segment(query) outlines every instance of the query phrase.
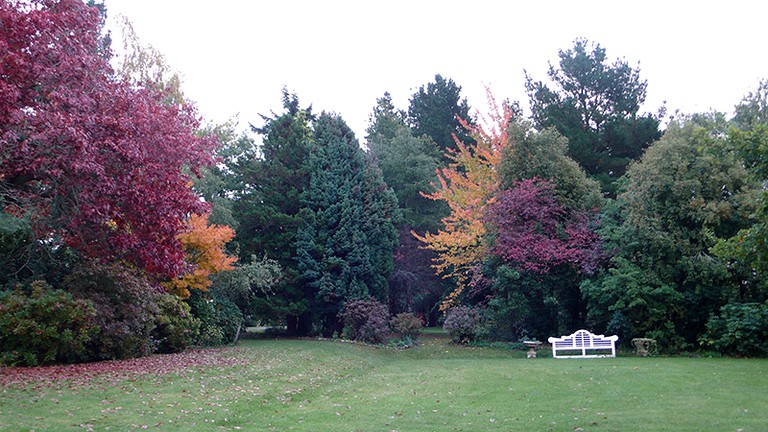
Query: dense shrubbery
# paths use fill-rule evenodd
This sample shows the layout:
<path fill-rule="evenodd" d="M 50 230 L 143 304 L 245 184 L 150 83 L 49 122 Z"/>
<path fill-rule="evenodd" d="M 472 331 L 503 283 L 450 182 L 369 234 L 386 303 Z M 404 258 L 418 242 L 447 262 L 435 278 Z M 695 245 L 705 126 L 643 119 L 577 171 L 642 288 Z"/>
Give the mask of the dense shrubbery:
<path fill-rule="evenodd" d="M 174 353 L 181 352 L 195 342 L 199 333 L 200 325 L 200 320 L 192 315 L 190 306 L 178 297 L 164 292 L 158 299 L 158 305 L 159 313 L 156 318 L 154 330 L 152 332 L 152 337 L 157 345 L 156 352 L 165 353 Z"/>
<path fill-rule="evenodd" d="M 200 331 L 195 341 L 195 345 L 206 346 L 213 346 L 230 343 L 235 339 L 236 335 L 244 320 L 241 310 L 230 300 L 217 296 L 211 296 L 205 293 L 198 291 L 192 291 L 190 298 L 188 300 L 193 315 L 200 320 Z"/>
<path fill-rule="evenodd" d="M 95 321 L 96 311 L 90 303 L 84 300 L 74 298 L 71 294 L 61 290 L 54 289 L 42 281 L 31 282 L 29 289 L 19 288 L 13 291 L 0 294 L 0 364 L 33 366 L 64 362 L 80 362 L 88 359 L 87 344 L 92 338 L 96 331 Z"/>
<path fill-rule="evenodd" d="M 393 332 L 398 336 L 403 339 L 407 338 L 414 341 L 421 333 L 423 326 L 423 321 L 412 313 L 399 313 L 390 320 L 390 326 Z"/>
<path fill-rule="evenodd" d="M 65 283 L 68 290 L 77 298 L 86 299 L 92 302 L 97 312 L 95 322 L 100 331 L 89 343 L 92 359 L 119 359 L 143 356 L 156 352 L 179 352 L 188 346 L 195 338 L 199 323 L 189 312 L 189 307 L 178 298 L 151 284 L 140 271 L 113 264 L 89 263 L 81 266 L 65 279 Z"/>
<path fill-rule="evenodd" d="M 151 335 L 155 327 L 155 318 L 160 312 L 156 301 L 161 293 L 146 280 L 139 272 L 122 266 L 97 263 L 88 263 L 75 270 L 65 281 L 67 289 L 77 298 L 91 300 L 97 312 L 95 321 L 100 331 L 90 344 L 95 359 L 122 359 L 143 356 L 153 353 L 156 347 L 152 340 Z"/>
<path fill-rule="evenodd" d="M 344 321 L 344 335 L 350 339 L 376 344 L 384 342 L 389 334 L 389 315 L 386 305 L 372 299 L 359 299 L 346 303 L 340 314 L 340 318 Z"/>
<path fill-rule="evenodd" d="M 454 343 L 465 344 L 473 341 L 476 337 L 479 323 L 480 323 L 480 313 L 475 309 L 464 306 L 457 306 L 448 310 L 443 326 L 444 330 L 448 333 Z"/>
<path fill-rule="evenodd" d="M 709 346 L 721 353 L 728 355 L 751 356 L 768 356 L 768 304 L 752 303 L 736 303 L 723 306 L 720 311 L 720 316 L 712 316 L 707 324 L 707 333 L 701 338 L 702 345 Z"/>

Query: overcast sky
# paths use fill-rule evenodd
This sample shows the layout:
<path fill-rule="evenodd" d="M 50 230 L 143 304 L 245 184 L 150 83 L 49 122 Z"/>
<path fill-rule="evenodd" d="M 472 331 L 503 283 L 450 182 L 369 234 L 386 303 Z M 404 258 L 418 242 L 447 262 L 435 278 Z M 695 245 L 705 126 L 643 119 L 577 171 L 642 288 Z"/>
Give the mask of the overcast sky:
<path fill-rule="evenodd" d="M 303 106 L 311 103 L 316 111 L 335 111 L 347 121 L 361 141 L 376 99 L 388 90 L 398 108 L 407 109 L 409 97 L 421 86 L 433 81 L 436 73 L 455 80 L 474 110 L 487 111 L 484 86 L 489 85 L 497 99 L 518 100 L 527 111 L 528 103 L 524 88 L 524 69 L 537 80 L 544 80 L 549 63 L 557 64 L 557 50 L 571 48 L 575 38 L 584 37 L 605 47 L 609 59 L 623 58 L 632 66 L 640 65 L 641 77 L 649 82 L 645 111 L 655 112 L 664 100 L 670 112 L 678 109 L 685 113 L 717 110 L 729 113 L 745 94 L 756 89 L 760 80 L 768 77 L 768 60 L 765 45 L 768 40 L 768 3 L 757 1 L 540 1 L 518 2 L 497 0 L 447 1 L 390 0 L 378 1 L 122 0 L 106 0 L 109 16 L 124 15 L 130 19 L 141 39 L 166 55 L 168 63 L 184 77 L 183 90 L 195 102 L 206 121 L 222 122 L 236 115 L 243 126 L 250 122 L 261 125 L 259 114 L 282 110 L 281 87 L 297 94 Z"/>

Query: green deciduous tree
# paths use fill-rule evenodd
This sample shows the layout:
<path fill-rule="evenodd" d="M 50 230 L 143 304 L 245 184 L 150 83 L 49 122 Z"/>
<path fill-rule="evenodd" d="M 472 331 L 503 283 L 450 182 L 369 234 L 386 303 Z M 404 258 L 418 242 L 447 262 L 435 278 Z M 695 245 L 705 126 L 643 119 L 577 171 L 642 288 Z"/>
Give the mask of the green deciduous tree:
<path fill-rule="evenodd" d="M 604 203 L 598 183 L 587 176 L 584 170 L 568 154 L 568 140 L 554 128 L 548 128 L 541 131 L 535 131 L 527 121 L 520 119 L 509 126 L 510 140 L 515 143 L 505 150 L 500 164 L 499 173 L 501 180 L 501 189 L 508 189 L 517 181 L 536 178 L 550 180 L 555 186 L 554 192 L 561 204 L 571 209 L 592 210 L 601 208 Z"/>
<path fill-rule="evenodd" d="M 136 85 L 153 89 L 164 94 L 164 102 L 168 104 L 180 104 L 188 102 L 181 88 L 181 76 L 171 68 L 164 55 L 152 46 L 142 42 L 128 18 L 121 16 L 118 19 L 119 30 L 122 35 L 122 56 L 118 58 L 116 72 L 121 78 Z"/>
<path fill-rule="evenodd" d="M 756 90 L 747 94 L 735 108 L 735 114 L 732 121 L 736 126 L 743 130 L 747 130 L 760 125 L 768 125 L 768 79 L 764 79 L 759 84 Z"/>
<path fill-rule="evenodd" d="M 661 140 L 650 147 L 640 161 L 628 168 L 626 185 L 616 201 L 617 207 L 605 214 L 601 232 L 606 240 L 606 249 L 615 252 L 610 268 L 582 286 L 593 324 L 598 328 L 623 322 L 625 336 L 654 337 L 667 347 L 679 348 L 688 343 L 695 343 L 702 332 L 709 316 L 738 293 L 738 278 L 734 278 L 724 263 L 714 258 L 709 251 L 719 237 L 730 237 L 747 222 L 751 207 L 747 199 L 751 185 L 743 166 L 728 148 L 728 144 L 719 133 L 714 133 L 691 120 L 683 124 L 672 124 Z"/>
<path fill-rule="evenodd" d="M 598 44 L 590 44 L 586 39 L 577 39 L 571 49 L 559 51 L 559 64 L 557 68 L 550 64 L 548 76 L 554 85 L 554 89 L 526 74 L 526 87 L 530 100 L 533 120 L 536 128 L 554 127 L 569 140 L 569 155 L 574 159 L 594 178 L 600 181 L 604 191 L 613 194 L 616 189 L 614 181 L 622 176 L 629 162 L 638 158 L 649 144 L 659 138 L 659 120 L 655 115 L 638 113 L 645 100 L 647 83 L 639 77 L 639 68 L 632 68 L 624 60 L 618 60 L 611 64 L 607 63 L 606 51 Z"/>
<path fill-rule="evenodd" d="M 743 302 L 757 301 L 762 302 L 768 300 L 768 192 L 765 187 L 768 181 L 768 116 L 768 80 L 763 80 L 756 92 L 748 94 L 736 108 L 736 113 L 732 121 L 734 127 L 728 131 L 729 138 L 737 155 L 742 159 L 749 172 L 755 181 L 762 184 L 763 188 L 754 191 L 751 201 L 755 204 L 755 210 L 750 216 L 749 226 L 730 238 L 722 239 L 714 249 L 715 254 L 728 262 L 733 269 L 740 269 L 744 276 L 738 301 Z"/>

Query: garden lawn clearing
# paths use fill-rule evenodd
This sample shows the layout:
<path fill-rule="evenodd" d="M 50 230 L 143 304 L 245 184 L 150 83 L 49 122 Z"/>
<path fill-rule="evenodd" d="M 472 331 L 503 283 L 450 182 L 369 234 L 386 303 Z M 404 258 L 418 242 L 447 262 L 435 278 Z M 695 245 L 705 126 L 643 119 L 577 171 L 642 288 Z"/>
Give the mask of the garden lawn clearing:
<path fill-rule="evenodd" d="M 400 351 L 335 341 L 299 340 L 247 340 L 235 348 L 196 350 L 174 355 L 159 355 L 141 359 L 41 368 L 0 368 L 0 431 L 118 431 L 141 430 L 195 431 L 561 431 L 763 431 L 768 423 L 768 359 L 681 358 L 621 356 L 616 358 L 557 360 L 550 358 L 525 359 L 525 351 L 500 348 L 470 348 L 450 345 L 443 337 L 425 337 L 419 347 Z"/>

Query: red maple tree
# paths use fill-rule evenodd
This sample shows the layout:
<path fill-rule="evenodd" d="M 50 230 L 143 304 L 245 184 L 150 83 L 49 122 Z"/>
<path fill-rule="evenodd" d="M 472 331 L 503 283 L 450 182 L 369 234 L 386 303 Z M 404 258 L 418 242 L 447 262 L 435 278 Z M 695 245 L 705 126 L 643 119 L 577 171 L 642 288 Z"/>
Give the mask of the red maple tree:
<path fill-rule="evenodd" d="M 148 88 L 139 88 L 117 78 L 109 65 L 110 54 L 99 35 L 99 11 L 80 0 L 30 0 L 26 1 L 3 1 L 0 5 L 0 211 L 31 219 L 40 239 L 57 239 L 88 256 L 106 259 L 124 259 L 158 276 L 173 277 L 184 268 L 184 252 L 177 237 L 190 213 L 204 213 L 206 207 L 191 190 L 189 177 L 184 168 L 194 171 L 202 165 L 213 163 L 211 153 L 217 144 L 213 137 L 198 137 L 194 133 L 200 123 L 192 106 L 162 104 L 162 93 Z"/>
<path fill-rule="evenodd" d="M 573 210 L 569 211 L 560 204 L 554 194 L 555 185 L 549 181 L 538 179 L 527 179 L 513 183 L 513 187 L 497 194 L 496 201 L 489 207 L 485 220 L 493 227 L 494 239 L 491 251 L 520 270 L 546 275 L 553 267 L 560 265 L 570 265 L 588 273 L 593 272 L 599 262 L 600 238 L 589 226 L 589 214 Z"/>

